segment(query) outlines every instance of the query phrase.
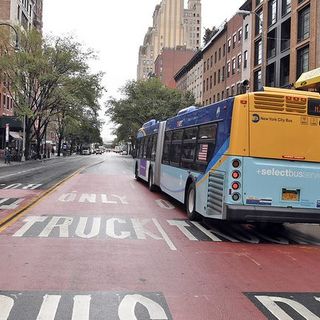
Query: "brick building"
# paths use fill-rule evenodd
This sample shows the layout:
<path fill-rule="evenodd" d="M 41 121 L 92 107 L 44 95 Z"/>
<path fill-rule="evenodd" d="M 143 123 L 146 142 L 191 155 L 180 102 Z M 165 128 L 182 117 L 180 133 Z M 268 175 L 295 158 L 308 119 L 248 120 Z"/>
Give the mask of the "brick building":
<path fill-rule="evenodd" d="M 155 62 L 155 76 L 159 78 L 161 82 L 169 88 L 176 88 L 176 83 L 174 79 L 174 76 L 180 68 L 188 62 L 192 58 L 195 53 L 195 51 L 187 49 L 184 47 L 178 47 L 174 49 L 170 48 L 164 48 L 157 58 Z"/>
<path fill-rule="evenodd" d="M 319 34 L 320 20 L 320 2 L 313 0 L 273 0 L 267 1 L 255 0 L 250 2 L 253 13 L 251 16 L 253 28 L 252 37 L 252 55 L 251 59 L 252 69 L 251 75 L 252 83 L 251 90 L 259 90 L 263 85 L 279 87 L 290 87 L 299 77 L 303 72 L 320 67 L 320 38 Z"/>

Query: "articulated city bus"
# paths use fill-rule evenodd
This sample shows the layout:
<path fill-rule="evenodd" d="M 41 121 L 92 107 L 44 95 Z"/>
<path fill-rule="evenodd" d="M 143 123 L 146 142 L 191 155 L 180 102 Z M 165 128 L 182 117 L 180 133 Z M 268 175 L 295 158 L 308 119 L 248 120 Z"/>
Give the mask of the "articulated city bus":
<path fill-rule="evenodd" d="M 200 108 L 191 107 L 184 110 L 176 116 L 160 123 L 153 120 L 151 127 L 140 129 L 138 136 L 138 156 L 136 162 L 136 177 L 140 177 L 149 182 L 149 188 L 153 190 L 156 186 L 172 197 L 185 204 L 189 219 L 196 219 L 200 216 L 218 219 L 248 222 L 320 222 L 320 97 L 318 93 L 265 87 L 263 91 L 243 94 Z"/>

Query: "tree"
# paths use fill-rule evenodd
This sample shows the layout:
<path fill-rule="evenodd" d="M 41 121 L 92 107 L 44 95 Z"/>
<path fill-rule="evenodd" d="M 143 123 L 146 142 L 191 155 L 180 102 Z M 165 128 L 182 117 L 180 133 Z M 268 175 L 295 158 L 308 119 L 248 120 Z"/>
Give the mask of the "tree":
<path fill-rule="evenodd" d="M 25 118 L 26 134 L 26 159 L 29 155 L 31 139 L 37 139 L 36 150 L 38 157 L 40 153 L 40 145 L 50 121 L 68 114 L 74 115 L 82 114 L 75 111 L 84 107 L 91 108 L 96 114 L 99 107 L 97 102 L 102 90 L 101 83 L 101 74 L 91 76 L 89 72 L 88 60 L 95 57 L 91 50 L 84 50 L 81 44 L 70 38 L 58 38 L 45 39 L 35 30 L 20 34 L 20 42 L 22 50 L 14 54 L 4 54 L 0 62 L 0 71 L 8 81 L 6 87 L 14 101 L 16 114 Z"/>
<path fill-rule="evenodd" d="M 113 98 L 108 101 L 106 114 L 117 126 L 114 133 L 117 137 L 118 141 L 127 141 L 129 137 L 134 143 L 136 133 L 143 124 L 151 119 L 155 119 L 161 121 L 176 114 L 178 110 L 179 110 L 195 103 L 193 95 L 189 92 L 184 93 L 178 90 L 165 87 L 157 78 L 151 78 L 145 81 L 129 81 L 121 90 L 124 98 L 118 100 Z"/>
<path fill-rule="evenodd" d="M 207 28 L 205 28 L 205 32 L 203 38 L 204 45 L 206 45 L 211 39 L 211 38 L 220 30 L 215 27 L 211 28 L 213 29 Z"/>

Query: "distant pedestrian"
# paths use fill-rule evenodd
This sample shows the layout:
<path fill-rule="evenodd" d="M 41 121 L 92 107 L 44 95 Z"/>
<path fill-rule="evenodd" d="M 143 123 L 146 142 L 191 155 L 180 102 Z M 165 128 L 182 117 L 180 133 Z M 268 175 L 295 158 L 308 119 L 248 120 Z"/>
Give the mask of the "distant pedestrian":
<path fill-rule="evenodd" d="M 5 164 L 10 164 L 10 159 L 11 157 L 10 150 L 7 146 L 5 149 L 5 154 L 4 152 L 5 158 Z"/>

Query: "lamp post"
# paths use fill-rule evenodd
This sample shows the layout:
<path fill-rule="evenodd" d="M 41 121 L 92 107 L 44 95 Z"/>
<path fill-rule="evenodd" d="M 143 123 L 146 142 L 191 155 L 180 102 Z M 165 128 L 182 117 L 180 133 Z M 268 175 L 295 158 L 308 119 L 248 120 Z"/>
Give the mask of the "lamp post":
<path fill-rule="evenodd" d="M 259 22 L 259 26 L 261 29 L 261 86 L 263 86 L 265 81 L 264 80 L 264 48 L 264 38 L 263 25 L 263 21 L 259 15 L 254 11 L 240 10 L 239 10 L 235 13 L 244 17 L 242 18 L 244 18 L 247 16 L 255 14 Z"/>

